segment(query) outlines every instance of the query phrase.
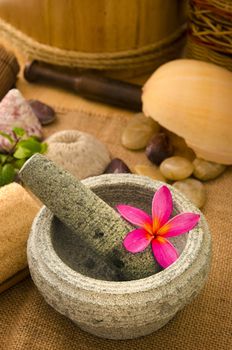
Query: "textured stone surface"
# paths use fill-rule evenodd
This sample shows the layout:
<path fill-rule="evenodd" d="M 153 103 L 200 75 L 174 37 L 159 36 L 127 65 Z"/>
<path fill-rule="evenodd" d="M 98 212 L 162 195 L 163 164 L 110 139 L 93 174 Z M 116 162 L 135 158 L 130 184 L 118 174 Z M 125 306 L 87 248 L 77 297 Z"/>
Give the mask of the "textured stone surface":
<path fill-rule="evenodd" d="M 150 139 L 154 133 L 158 132 L 160 127 L 159 126 L 154 120 L 148 117 L 144 116 L 143 112 L 136 115 L 129 122 L 124 130 L 122 134 L 121 141 L 123 146 L 127 148 L 132 150 L 136 150 L 141 149 L 146 147 Z"/>
<path fill-rule="evenodd" d="M 157 165 L 161 165 L 159 164 L 165 159 L 172 156 L 174 152 L 174 148 L 170 141 L 168 136 L 165 133 L 161 132 L 163 133 L 158 133 L 152 137 L 152 138 L 146 148 L 146 155 L 149 160 L 153 163 Z"/>
<path fill-rule="evenodd" d="M 184 236 L 187 241 L 184 245 L 178 241 L 176 245 L 182 246 L 182 253 L 175 263 L 163 271 L 141 280 L 119 282 L 111 281 L 102 281 L 96 278 L 89 278 L 89 268 L 86 269 L 86 274 L 80 273 L 79 268 L 75 262 L 75 258 L 67 263 L 69 235 L 60 236 L 63 231 L 61 227 L 54 230 L 53 223 L 54 219 L 51 213 L 47 208 L 43 208 L 34 222 L 28 244 L 28 260 L 32 278 L 47 302 L 58 311 L 68 317 L 84 330 L 101 337 L 115 339 L 125 339 L 134 338 L 148 334 L 158 329 L 167 323 L 173 316 L 196 296 L 203 286 L 206 280 L 210 265 L 211 240 L 207 224 L 202 213 L 199 225 L 186 235 L 181 235 L 178 239 Z M 129 174 L 104 175 L 87 179 L 82 182 L 112 206 L 122 202 L 127 202 L 140 207 L 147 211 L 154 193 L 161 184 L 147 178 Z M 173 188 L 169 187 L 173 194 L 175 213 L 184 211 L 199 212 L 181 193 Z M 79 242 L 75 239 L 74 244 L 78 253 Z"/>
<path fill-rule="evenodd" d="M 150 177 L 151 179 L 161 181 L 166 182 L 166 180 L 162 174 L 161 173 L 159 169 L 159 168 L 154 165 L 153 166 L 140 164 L 137 164 L 134 168 L 135 175 L 136 174 Z"/>
<path fill-rule="evenodd" d="M 194 169 L 193 174 L 195 177 L 201 180 L 205 181 L 214 179 L 224 172 L 224 171 L 226 168 L 226 166 L 224 165 L 208 161 L 202 159 L 196 158 L 193 162 Z"/>
<path fill-rule="evenodd" d="M 188 177 L 192 174 L 193 170 L 193 166 L 191 162 L 189 160 L 179 156 L 175 156 L 168 158 L 163 161 L 160 166 L 160 170 L 163 175 L 164 176 L 168 179 L 173 180 L 180 180 L 184 179 Z"/>
<path fill-rule="evenodd" d="M 69 171 L 72 174 L 80 179 L 88 177 L 102 174 L 110 161 L 110 155 L 107 147 L 93 136 L 87 133 L 75 130 L 66 130 L 55 133 L 47 139 L 48 149 L 46 156 L 64 169 Z"/>
<path fill-rule="evenodd" d="M 12 127 L 20 127 L 24 129 L 29 136 L 35 136 L 41 139 L 42 135 L 42 130 L 41 125 L 30 107 L 19 91 L 16 89 L 11 89 L 3 99 L 0 104 L 0 130 L 11 135 L 14 139 L 14 135 L 12 132 Z M 8 140 L 4 138 L 0 135 L 0 149 L 3 148 L 8 149 L 12 147 Z"/>
<path fill-rule="evenodd" d="M 93 250 L 109 263 L 115 270 L 116 268 L 122 279 L 134 279 L 146 277 L 153 274 L 156 271 L 160 271 L 160 267 L 154 260 L 151 249 L 148 249 L 138 255 L 128 254 L 122 244 L 123 238 L 132 228 L 118 213 L 69 173 L 56 166 L 53 162 L 40 154 L 36 154 L 28 160 L 20 171 L 20 177 L 30 190 L 64 223 L 71 229 Z M 111 192 L 111 187 L 106 191 Z"/>
<path fill-rule="evenodd" d="M 34 100 L 32 99 L 27 101 L 41 124 L 43 125 L 47 125 L 55 121 L 56 117 L 54 109 L 46 104 L 38 100 Z"/>
<path fill-rule="evenodd" d="M 173 184 L 173 186 L 179 190 L 195 205 L 199 208 L 200 208 L 205 204 L 206 198 L 206 191 L 203 184 L 199 181 L 194 179 L 187 179 L 179 181 L 178 181 Z"/>
<path fill-rule="evenodd" d="M 122 160 L 118 158 L 113 158 L 106 168 L 104 172 L 105 174 L 109 174 L 111 173 L 115 174 L 124 173 L 131 173 L 130 169 L 129 168 L 126 163 Z"/>
<path fill-rule="evenodd" d="M 123 277 L 118 270 L 114 268 L 104 260 L 101 256 L 97 255 L 95 251 L 81 239 L 81 237 L 71 230 L 58 219 L 55 217 L 53 217 L 51 225 L 51 233 L 52 241 L 54 249 L 63 262 L 74 270 L 80 273 L 90 277 L 95 278 L 102 280 L 109 280 L 119 281 L 123 279 Z M 101 231 L 95 233 L 94 239 L 98 241 L 101 237 Z"/>

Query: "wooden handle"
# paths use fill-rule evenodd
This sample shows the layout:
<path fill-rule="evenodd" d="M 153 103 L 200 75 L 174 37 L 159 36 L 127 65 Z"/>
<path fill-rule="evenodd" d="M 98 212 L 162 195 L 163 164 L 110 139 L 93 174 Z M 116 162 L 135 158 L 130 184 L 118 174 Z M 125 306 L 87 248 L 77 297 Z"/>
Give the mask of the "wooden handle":
<path fill-rule="evenodd" d="M 57 71 L 49 67 L 42 66 L 36 61 L 31 62 L 26 65 L 24 72 L 24 78 L 30 82 L 43 81 L 54 84 L 61 87 L 70 89 L 82 96 L 90 99 L 136 111 L 142 111 L 141 90 L 141 86 L 124 82 L 109 78 L 99 76 L 95 74 L 83 73 L 73 76 Z"/>

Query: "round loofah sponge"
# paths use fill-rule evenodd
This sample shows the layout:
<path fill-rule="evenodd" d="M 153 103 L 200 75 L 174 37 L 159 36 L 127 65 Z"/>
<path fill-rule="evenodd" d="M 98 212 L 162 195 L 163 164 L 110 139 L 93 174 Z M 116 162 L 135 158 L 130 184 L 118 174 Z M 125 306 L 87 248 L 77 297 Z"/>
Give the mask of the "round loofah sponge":
<path fill-rule="evenodd" d="M 49 137 L 46 141 L 48 145 L 47 157 L 80 179 L 83 179 L 88 177 L 102 174 L 110 161 L 110 155 L 108 150 L 104 144 L 91 135 L 77 130 L 67 130 L 58 132 Z"/>

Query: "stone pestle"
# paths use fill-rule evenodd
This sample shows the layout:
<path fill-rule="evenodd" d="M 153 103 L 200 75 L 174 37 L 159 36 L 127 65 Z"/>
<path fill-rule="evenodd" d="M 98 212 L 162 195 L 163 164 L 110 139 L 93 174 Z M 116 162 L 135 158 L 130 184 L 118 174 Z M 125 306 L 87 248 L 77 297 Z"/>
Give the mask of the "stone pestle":
<path fill-rule="evenodd" d="M 115 269 L 122 280 L 130 280 L 143 278 L 151 275 L 160 270 L 155 262 L 150 247 L 140 254 L 132 254 L 126 251 L 122 243 L 123 239 L 128 232 L 133 229 L 119 214 L 92 191 L 74 176 L 59 167 L 45 157 L 40 154 L 36 154 L 27 161 L 19 172 L 19 176 L 27 187 L 69 228 L 86 244 L 102 259 L 112 268 Z"/>

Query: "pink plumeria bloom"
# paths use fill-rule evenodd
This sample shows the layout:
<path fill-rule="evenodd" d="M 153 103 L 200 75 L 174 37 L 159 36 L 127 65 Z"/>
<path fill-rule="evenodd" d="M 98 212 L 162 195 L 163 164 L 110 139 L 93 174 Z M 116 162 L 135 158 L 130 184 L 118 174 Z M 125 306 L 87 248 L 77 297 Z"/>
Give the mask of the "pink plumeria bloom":
<path fill-rule="evenodd" d="M 175 248 L 167 238 L 177 236 L 186 233 L 195 227 L 200 218 L 200 214 L 188 213 L 182 213 L 170 219 L 173 209 L 172 195 L 167 186 L 161 186 L 155 193 L 152 202 L 152 219 L 147 213 L 140 209 L 127 205 L 118 204 L 117 209 L 122 217 L 139 228 L 136 229 L 128 233 L 123 242 L 125 249 L 132 253 L 138 253 L 143 251 L 151 243 L 154 256 L 161 267 L 166 268 L 176 261 L 178 257 L 178 254 Z"/>

